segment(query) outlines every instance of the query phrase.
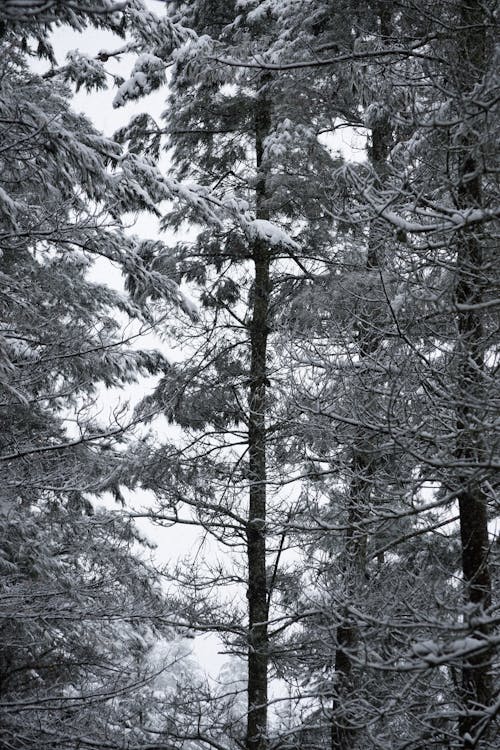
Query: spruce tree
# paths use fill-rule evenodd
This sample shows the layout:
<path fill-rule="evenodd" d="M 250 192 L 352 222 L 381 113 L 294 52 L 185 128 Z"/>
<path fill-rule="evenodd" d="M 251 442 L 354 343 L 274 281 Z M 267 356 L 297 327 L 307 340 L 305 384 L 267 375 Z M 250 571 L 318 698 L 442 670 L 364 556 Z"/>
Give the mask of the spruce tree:
<path fill-rule="evenodd" d="M 249 748 L 267 748 L 273 731 L 268 719 L 268 680 L 278 668 L 282 630 L 295 619 L 278 600 L 281 561 L 289 545 L 287 523 L 293 513 L 293 503 L 285 501 L 280 489 L 287 473 L 296 468 L 296 458 L 289 447 L 294 440 L 288 428 L 286 366 L 276 345 L 294 287 L 322 255 L 329 236 L 330 219 L 322 217 L 320 200 L 309 179 L 313 169 L 326 176 L 333 160 L 318 138 L 323 122 L 308 123 L 311 104 L 306 95 L 307 80 L 299 80 L 301 95 L 295 100 L 289 95 L 296 82 L 290 80 L 284 92 L 271 75 L 248 73 L 209 59 L 242 50 L 259 52 L 280 32 L 273 17 L 253 6 L 240 13 L 236 4 L 199 2 L 172 4 L 171 23 L 192 33 L 174 55 L 175 66 L 171 72 L 169 101 L 163 124 L 155 125 L 145 114 L 117 134 L 134 150 L 147 154 L 154 136 L 168 135 L 174 174 L 181 203 L 164 220 L 164 227 L 180 227 L 186 219 L 197 224 L 212 220 L 193 242 L 182 242 L 174 249 L 179 277 L 197 287 L 202 307 L 200 322 L 184 330 L 186 358 L 163 378 L 155 396 L 144 403 L 145 410 L 160 406 L 171 421 L 184 429 L 183 442 L 166 444 L 150 458 L 151 476 L 144 484 L 156 490 L 162 505 L 154 518 L 189 523 L 196 522 L 228 550 L 221 562 L 196 572 L 190 568 L 179 571 L 178 580 L 183 585 L 186 616 L 194 627 L 220 632 L 231 651 L 246 652 L 248 667 L 246 686 L 248 709 L 244 744 Z M 228 618 L 217 614 L 217 605 L 206 598 L 200 603 L 200 592 L 234 583 L 243 584 L 248 602 L 247 614 L 240 595 Z M 214 724 L 206 734 L 219 742 L 227 730 Z M 166 55 L 158 46 L 152 50 L 154 55 Z M 232 730 L 241 743 L 240 726 Z M 121 91 L 131 91 L 127 81 Z"/>
<path fill-rule="evenodd" d="M 163 194 L 181 199 L 163 224 L 180 229 L 185 220 L 206 227 L 194 242 L 179 243 L 175 250 L 178 276 L 196 287 L 203 307 L 201 320 L 185 333 L 186 361 L 170 369 L 144 410 L 160 408 L 185 436 L 150 454 L 143 484 L 154 489 L 163 502 L 157 520 L 201 524 L 217 541 L 247 557 L 245 570 L 230 555 L 200 571 L 181 569 L 176 577 L 193 596 L 179 599 L 187 623 L 226 634 L 226 646 L 241 653 L 249 649 L 247 747 L 264 747 L 271 735 L 265 708 L 269 664 L 288 678 L 305 710 L 286 733 L 293 743 L 325 742 L 325 729 L 333 746 L 490 746 L 494 739 L 495 618 L 490 579 L 494 553 L 487 522 L 495 516 L 496 398 L 494 347 L 496 340 L 493 247 L 498 195 L 493 169 L 495 88 L 492 45 L 495 17 L 491 5 L 372 2 L 318 3 L 173 3 L 165 19 L 150 19 L 151 45 L 139 24 L 134 43 L 139 55 L 131 77 L 118 91 L 117 105 L 162 85 L 172 60 L 170 105 L 160 125 L 144 113 L 117 135 L 128 144 L 135 173 L 149 176 L 163 136 L 169 138 L 175 176 L 158 181 Z M 319 134 L 360 127 L 368 139 L 367 159 L 341 164 L 320 144 Z M 248 588 L 250 621 L 246 629 L 240 600 L 225 618 L 201 591 L 241 582 Z M 200 742 L 243 741 L 241 724 L 222 721 L 200 731 Z M 291 544 L 306 550 L 293 572 L 280 566 Z M 283 486 L 288 477 L 291 487 L 303 487 L 288 499 L 284 524 L 283 495 L 269 488 Z M 295 690 L 305 663 L 312 673 L 305 691 Z"/>
<path fill-rule="evenodd" d="M 50 28 L 45 20 L 8 17 L 1 29 L 0 275 L 1 281 L 0 379 L 1 565 L 1 746 L 6 748 L 111 747 L 151 742 L 147 721 L 153 713 L 153 677 L 162 667 L 147 661 L 154 642 L 172 634 L 165 621 L 165 604 L 154 572 L 137 551 L 143 541 L 124 511 L 98 510 L 96 496 L 109 491 L 119 500 L 130 472 L 126 448 L 136 421 L 117 407 L 109 418 L 100 416 L 97 399 L 145 376 L 161 372 L 166 363 L 161 354 L 132 346 L 140 329 L 152 325 L 155 313 L 149 301 L 161 292 L 163 306 L 180 299 L 177 287 L 162 271 L 147 269 L 143 261 L 145 243 L 125 235 L 120 222 L 121 212 L 137 210 L 155 201 L 135 180 L 117 145 L 96 132 L 88 120 L 70 109 L 68 88 L 58 80 L 33 74 L 29 65 L 29 55 L 50 54 Z M 90 278 L 95 258 L 114 263 L 134 279 L 135 299 Z M 158 243 L 151 245 L 157 254 L 163 247 Z"/>

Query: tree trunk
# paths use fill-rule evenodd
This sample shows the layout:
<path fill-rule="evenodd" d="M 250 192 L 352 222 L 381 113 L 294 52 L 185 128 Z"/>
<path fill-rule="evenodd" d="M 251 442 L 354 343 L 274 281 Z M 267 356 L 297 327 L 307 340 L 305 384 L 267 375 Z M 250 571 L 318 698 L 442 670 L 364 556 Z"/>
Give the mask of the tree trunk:
<path fill-rule="evenodd" d="M 362 525 L 369 507 L 374 477 L 377 470 L 376 447 L 362 426 L 353 441 L 351 466 L 352 476 L 349 491 L 347 530 L 345 544 L 344 581 L 346 601 L 359 596 L 366 583 L 366 566 L 367 534 Z M 337 629 L 337 646 L 335 658 L 335 677 L 336 681 L 331 740 L 332 750 L 355 750 L 358 743 L 360 731 L 350 716 L 348 703 L 359 688 L 357 676 L 352 663 L 358 649 L 359 635 L 357 626 L 347 614 Z M 387 169 L 387 162 L 392 140 L 390 121 L 385 116 L 372 128 L 369 158 L 378 182 L 383 184 Z M 359 375 L 363 377 L 363 362 L 369 360 L 376 352 L 381 342 L 381 333 L 374 325 L 372 311 L 361 309 L 358 330 Z M 379 269 L 383 260 L 387 231 L 384 219 L 374 218 L 370 225 L 367 255 L 365 270 L 369 273 Z M 379 30 L 382 41 L 389 36 L 392 27 L 390 3 L 381 2 L 379 6 Z M 368 412 L 372 400 L 369 390 L 364 399 L 362 394 L 360 401 Z M 367 372 L 366 379 L 371 377 Z"/>
<path fill-rule="evenodd" d="M 249 462 L 249 508 L 247 530 L 249 625 L 248 662 L 248 712 L 246 750 L 265 750 L 267 743 L 268 633 L 268 604 L 266 570 L 266 428 L 267 344 L 269 328 L 270 260 L 269 249 L 264 241 L 258 239 L 253 242 L 254 291 L 250 341 L 251 353 L 248 426 Z M 256 104 L 255 125 L 255 139 L 257 173 L 256 192 L 256 218 L 269 219 L 269 213 L 265 205 L 266 193 L 266 180 L 262 168 L 263 142 L 270 129 L 270 107 L 265 88 L 270 77 L 263 75 L 262 88 Z"/>
<path fill-rule="evenodd" d="M 456 351 L 457 361 L 456 423 L 457 429 L 456 456 L 459 465 L 469 465 L 470 472 L 457 469 L 457 480 L 462 552 L 462 564 L 466 601 L 476 609 L 475 614 L 480 614 L 491 605 L 491 581 L 489 567 L 489 545 L 487 519 L 487 498 L 479 480 L 474 477 L 474 464 L 484 458 L 480 431 L 478 427 L 485 397 L 484 374 L 485 343 L 481 312 L 477 305 L 481 303 L 484 278 L 482 241 L 477 229 L 467 228 L 458 236 L 457 251 L 457 275 L 455 293 L 458 339 Z M 472 0 L 466 0 L 460 4 L 460 17 L 457 48 L 459 69 L 460 96 L 467 96 L 480 81 L 486 65 L 486 41 L 485 20 L 480 4 Z M 476 733 L 481 717 L 481 708 L 490 705 L 492 700 L 491 655 L 483 653 L 465 659 L 462 668 L 462 694 L 463 712 L 458 726 L 464 748 L 478 747 Z M 458 207 L 462 209 L 480 208 L 482 204 L 482 188 L 479 163 L 475 154 L 478 144 L 474 133 L 466 133 L 460 145 L 458 168 L 459 184 L 457 194 Z M 474 627 L 474 632 L 485 636 L 489 632 L 486 624 Z"/>

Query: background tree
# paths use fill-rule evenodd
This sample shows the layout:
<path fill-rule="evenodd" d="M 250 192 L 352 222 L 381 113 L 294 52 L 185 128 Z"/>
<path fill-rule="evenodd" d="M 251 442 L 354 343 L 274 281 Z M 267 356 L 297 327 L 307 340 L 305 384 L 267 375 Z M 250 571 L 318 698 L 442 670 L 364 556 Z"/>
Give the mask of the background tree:
<path fill-rule="evenodd" d="M 491 230 L 498 215 L 498 192 L 492 168 L 494 149 L 493 11 L 489 4 L 368 2 L 318 3 L 173 3 L 161 20 L 131 4 L 126 14 L 138 56 L 130 78 L 117 89 L 117 106 L 163 85 L 171 61 L 171 100 L 161 125 L 144 112 L 116 135 L 128 144 L 119 196 L 150 201 L 129 184 L 143 180 L 158 201 L 175 195 L 182 202 L 164 220 L 164 226 L 180 228 L 185 220 L 205 228 L 194 242 L 179 243 L 173 252 L 178 278 L 193 284 L 203 309 L 200 319 L 183 332 L 185 360 L 166 371 L 153 398 L 145 400 L 141 413 L 160 410 L 182 430 L 169 444 L 138 449 L 132 480 L 155 490 L 160 501 L 157 522 L 199 524 L 216 543 L 204 564 L 181 567 L 171 577 L 185 589 L 176 606 L 184 623 L 223 634 L 228 650 L 249 655 L 247 728 L 230 713 L 216 712 L 213 691 L 190 694 L 198 733 L 176 726 L 178 741 L 260 748 L 273 743 L 396 748 L 494 746 L 496 619 L 490 581 L 495 550 L 488 533 L 488 519 L 495 519 L 496 399 L 494 347 L 498 330 Z M 269 674 L 286 679 L 297 706 L 285 728 L 268 721 Z M 355 127 L 368 139 L 367 158 L 342 162 L 324 140 L 325 134 Z M 136 256 L 142 275 L 158 271 L 166 261 L 145 247 Z M 108 51 L 98 63 L 68 65 L 66 77 L 101 76 Z M 155 167 L 164 135 L 171 149 L 174 177 L 159 175 Z M 248 620 L 244 600 L 234 592 L 242 583 L 249 593 Z M 212 725 L 200 718 L 212 704 Z M 234 554 L 214 554 L 217 543 Z M 129 285 L 140 296 L 136 277 Z"/>
<path fill-rule="evenodd" d="M 233 650 L 247 649 L 248 658 L 246 746 L 260 748 L 268 745 L 267 711 L 269 670 L 283 626 L 281 615 L 269 633 L 269 608 L 279 581 L 278 568 L 288 545 L 285 519 L 289 519 L 290 505 L 285 512 L 278 488 L 288 469 L 286 441 L 291 437 L 277 405 L 287 397 L 285 371 L 272 342 L 279 321 L 278 306 L 289 303 L 281 289 L 309 271 L 302 265 L 321 253 L 329 230 L 320 213 L 320 201 L 309 180 L 313 165 L 325 176 L 332 160 L 317 138 L 323 123 L 305 124 L 313 106 L 305 97 L 293 102 L 270 77 L 206 63 L 207 53 L 265 49 L 271 34 L 278 34 L 272 18 L 257 8 L 241 14 L 232 4 L 194 3 L 175 5 L 171 21 L 198 34 L 175 54 L 169 108 L 161 127 L 142 114 L 118 134 L 135 151 L 151 154 L 161 133 L 169 135 L 176 178 L 196 179 L 200 204 L 181 191 L 188 203 L 165 218 L 164 226 L 178 226 L 185 219 L 198 223 L 207 218 L 207 204 L 225 208 L 226 215 L 192 242 L 177 245 L 178 276 L 197 285 L 204 310 L 200 323 L 187 329 L 184 340 L 189 356 L 163 378 L 156 395 L 144 408 L 160 403 L 169 419 L 183 428 L 186 436 L 152 455 L 149 481 L 164 503 L 156 519 L 178 520 L 178 508 L 187 503 L 195 509 L 195 520 L 230 550 L 241 551 L 247 559 L 244 570 L 239 561 L 209 565 L 194 576 L 192 568 L 179 574 L 184 591 L 191 589 L 193 600 L 184 604 L 194 626 L 228 633 L 228 646 Z M 228 621 L 216 616 L 214 604 L 200 608 L 200 590 L 243 582 L 248 596 L 248 627 L 240 605 Z M 137 95 L 129 81 L 120 88 L 117 101 Z M 157 45 L 150 53 L 165 59 L 165 52 Z M 292 242 L 284 231 L 296 228 Z"/>
<path fill-rule="evenodd" d="M 1 610 L 0 684 L 1 746 L 7 748 L 114 747 L 151 745 L 150 721 L 155 712 L 152 679 L 165 666 L 148 660 L 153 643 L 170 635 L 167 608 L 157 578 L 138 550 L 143 541 L 124 511 L 94 511 L 95 497 L 109 490 L 119 499 L 127 474 L 127 439 L 135 423 L 125 409 L 115 408 L 108 420 L 95 405 L 104 389 L 114 390 L 163 369 L 165 362 L 161 354 L 133 346 L 140 330 L 152 326 L 156 312 L 144 302 L 161 293 L 163 308 L 181 297 L 176 285 L 160 270 L 146 268 L 142 256 L 162 254 L 162 243 L 145 243 L 126 236 L 120 224 L 120 213 L 154 205 L 147 187 L 136 182 L 117 145 L 97 133 L 86 118 L 71 111 L 66 86 L 32 74 L 28 62 L 34 44 L 41 54 L 46 53 L 50 26 L 20 25 L 4 25 L 1 38 L 0 267 L 1 292 L 0 369 L 0 469 L 2 480 L 0 512 Z M 90 278 L 94 259 L 103 257 L 134 278 L 135 300 Z"/>

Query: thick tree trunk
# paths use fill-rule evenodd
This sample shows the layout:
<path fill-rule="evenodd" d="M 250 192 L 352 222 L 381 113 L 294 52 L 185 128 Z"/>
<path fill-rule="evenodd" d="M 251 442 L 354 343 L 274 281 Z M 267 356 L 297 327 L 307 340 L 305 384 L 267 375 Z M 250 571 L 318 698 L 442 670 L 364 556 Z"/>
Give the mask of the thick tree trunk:
<path fill-rule="evenodd" d="M 266 572 L 266 427 L 267 345 L 269 326 L 270 262 L 270 250 L 264 241 L 256 240 L 253 245 L 254 289 L 252 320 L 250 328 L 250 343 L 251 351 L 248 428 L 250 489 L 247 532 L 248 571 L 249 633 L 248 656 L 248 710 L 246 750 L 264 750 L 267 746 L 267 700 L 268 678 L 268 602 Z M 266 193 L 266 180 L 262 168 L 263 142 L 270 129 L 270 105 L 264 89 L 269 77 L 263 75 L 262 90 L 257 102 L 255 121 L 257 178 L 256 189 L 256 215 L 258 219 L 269 219 L 269 213 L 265 205 Z"/>
<path fill-rule="evenodd" d="M 469 465 L 469 472 L 457 470 L 457 480 L 464 584 L 466 588 L 466 601 L 481 613 L 491 605 L 491 581 L 489 567 L 489 545 L 487 519 L 487 500 L 480 481 L 473 476 L 475 463 L 484 458 L 480 431 L 478 426 L 485 396 L 483 373 L 484 369 L 485 343 L 481 312 L 477 305 L 481 303 L 484 284 L 483 251 L 481 238 L 474 228 L 462 231 L 457 244 L 457 278 L 455 292 L 458 338 L 456 351 L 457 363 L 456 423 L 457 427 L 456 457 L 460 465 Z M 467 96 L 481 79 L 486 63 L 486 41 L 485 20 L 481 6 L 474 0 L 466 0 L 460 4 L 460 29 L 457 33 L 458 78 L 462 87 L 459 96 Z M 464 659 L 462 670 L 462 694 L 463 712 L 459 724 L 460 734 L 464 748 L 479 747 L 475 735 L 481 719 L 481 708 L 489 706 L 492 700 L 491 655 L 483 653 Z M 457 200 L 459 208 L 466 209 L 480 208 L 482 204 L 482 189 L 479 163 L 475 154 L 478 145 L 474 133 L 465 135 L 460 146 L 458 169 L 459 182 Z M 489 628 L 483 624 L 473 629 L 476 634 L 486 636 Z"/>
<path fill-rule="evenodd" d="M 457 478 L 462 554 L 462 566 L 467 602 L 475 606 L 479 612 L 489 607 L 491 603 L 491 581 L 489 567 L 489 544 L 487 518 L 487 499 L 480 482 L 471 476 L 475 462 L 479 462 L 485 456 L 481 446 L 481 437 L 474 425 L 483 405 L 481 382 L 484 365 L 484 342 L 481 313 L 473 306 L 481 302 L 481 282 L 482 252 L 480 241 L 472 234 L 464 233 L 459 242 L 456 292 L 455 297 L 457 304 L 467 306 L 467 310 L 458 306 L 457 321 L 459 340 L 457 351 L 458 357 L 458 383 L 456 405 L 457 438 L 456 457 L 461 464 L 470 465 L 470 473 L 458 471 Z M 460 722 L 460 732 L 464 747 L 477 747 L 473 739 L 475 727 L 478 722 L 477 710 L 489 705 L 492 699 L 491 657 L 483 653 L 465 660 L 462 671 L 462 698 L 464 706 L 464 715 Z M 467 192 L 468 206 L 479 205 L 480 195 L 479 181 L 476 177 L 470 180 L 466 178 L 462 192 L 464 199 Z M 471 158 L 465 166 L 464 176 L 474 174 L 475 163 Z M 486 625 L 477 626 L 474 632 L 487 635 L 488 629 Z"/>

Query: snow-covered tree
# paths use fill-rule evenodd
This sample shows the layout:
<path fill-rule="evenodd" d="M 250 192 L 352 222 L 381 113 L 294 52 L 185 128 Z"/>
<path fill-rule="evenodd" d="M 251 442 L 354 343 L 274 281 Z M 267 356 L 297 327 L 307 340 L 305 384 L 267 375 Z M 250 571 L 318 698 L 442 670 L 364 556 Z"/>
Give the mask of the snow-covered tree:
<path fill-rule="evenodd" d="M 318 139 L 326 123 L 314 118 L 306 91 L 307 81 L 298 79 L 301 95 L 291 100 L 292 79 L 283 91 L 281 81 L 216 62 L 215 57 L 264 50 L 280 32 L 274 17 L 239 3 L 170 3 L 170 23 L 183 30 L 185 40 L 173 54 L 156 43 L 137 59 L 130 79 L 118 89 L 117 104 L 155 87 L 161 71 L 171 59 L 169 100 L 162 124 L 143 114 L 116 135 L 135 153 L 142 153 L 144 160 L 158 152 L 161 136 L 166 135 L 177 183 L 178 205 L 164 218 L 164 226 L 179 228 L 186 221 L 205 226 L 194 242 L 180 242 L 174 250 L 179 278 L 192 284 L 203 308 L 198 322 L 184 329 L 185 359 L 166 373 L 152 399 L 145 401 L 144 410 L 161 407 L 170 421 L 183 428 L 183 437 L 157 450 L 148 461 L 150 477 L 143 475 L 143 483 L 156 491 L 162 503 L 156 519 L 201 524 L 226 551 L 217 564 L 205 563 L 197 574 L 190 565 L 177 573 L 185 595 L 186 616 L 194 626 L 224 634 L 229 648 L 248 657 L 246 747 L 266 748 L 271 731 L 267 720 L 268 683 L 276 663 L 284 622 L 290 622 L 282 603 L 274 610 L 281 578 L 278 572 L 289 545 L 286 526 L 295 505 L 280 489 L 297 460 L 291 448 L 292 402 L 287 415 L 287 369 L 276 346 L 295 288 L 322 258 L 329 241 L 331 218 L 322 214 L 325 187 L 318 192 L 310 179 L 315 172 L 325 185 L 335 161 Z M 235 586 L 235 605 L 226 617 L 223 605 L 206 600 L 201 607 L 200 592 L 223 586 Z M 240 722 L 228 734 L 243 742 Z M 212 724 L 213 741 L 220 741 L 221 724 Z"/>
<path fill-rule="evenodd" d="M 141 328 L 151 327 L 159 307 L 183 301 L 176 284 L 158 268 L 146 268 L 144 254 L 158 258 L 164 247 L 125 235 L 119 219 L 123 212 L 153 207 L 156 196 L 134 178 L 133 165 L 122 159 L 119 145 L 99 135 L 86 118 L 71 111 L 67 87 L 60 81 L 35 75 L 27 64 L 40 29 L 5 21 L 0 40 L 0 282 L 0 434 L 1 698 L 0 744 L 6 748 L 136 747 L 150 740 L 146 708 L 154 714 L 152 679 L 162 666 L 145 663 L 156 639 L 169 636 L 167 608 L 153 570 L 141 560 L 140 538 L 124 511 L 95 510 L 96 496 L 108 490 L 119 499 L 128 474 L 127 439 L 135 424 L 125 408 L 116 407 L 109 418 L 97 404 L 103 393 L 109 393 L 114 403 L 117 389 L 164 369 L 165 359 L 157 352 L 134 346 Z M 112 264 L 128 277 L 134 298 L 95 280 L 94 260 L 101 260 L 100 277 Z"/>
<path fill-rule="evenodd" d="M 274 743 L 351 748 L 491 747 L 495 746 L 497 619 L 491 582 L 497 553 L 487 526 L 494 522 L 498 441 L 495 349 L 498 329 L 494 239 L 499 206 L 495 164 L 494 4 L 463 1 L 414 3 L 242 0 L 233 2 L 171 2 L 160 19 L 135 1 L 123 9 L 123 27 L 131 35 L 120 50 L 138 53 L 129 79 L 118 86 L 116 107 L 170 84 L 168 106 L 160 123 L 145 111 L 115 135 L 128 149 L 109 188 L 110 203 L 125 209 L 130 198 L 153 210 L 168 198 L 177 201 L 162 221 L 166 229 L 195 226 L 198 236 L 173 246 L 170 258 L 148 243 L 131 256 L 119 242 L 107 256 L 124 264 L 137 305 L 153 287 L 155 298 L 178 294 L 162 282 L 161 269 L 175 266 L 176 278 L 190 284 L 201 308 L 199 320 L 174 327 L 183 347 L 183 361 L 166 369 L 153 397 L 144 401 L 138 416 L 161 412 L 176 426 L 173 440 L 139 446 L 128 479 L 157 492 L 157 522 L 198 525 L 206 531 L 210 553 L 174 570 L 179 620 L 199 629 L 217 631 L 229 650 L 248 657 L 246 727 L 235 711 L 237 686 L 220 712 L 220 694 L 195 685 L 173 731 L 178 742 L 263 749 Z M 74 55 L 58 73 L 80 86 L 102 85 L 106 60 L 119 51 L 103 51 L 95 61 Z M 296 710 L 284 726 L 269 721 L 269 677 L 288 679 Z M 366 142 L 366 154 L 334 154 L 336 138 L 355 129 Z M 171 175 L 161 175 L 156 166 L 164 144 L 172 161 Z"/>
<path fill-rule="evenodd" d="M 285 91 L 293 71 L 308 71 L 312 99 L 322 79 L 325 96 L 316 118 L 337 117 L 337 127 L 362 123 L 370 135 L 367 164 L 352 164 L 335 174 L 339 193 L 330 195 L 332 219 L 367 228 L 355 241 L 365 250 L 351 256 L 351 270 L 333 275 L 331 306 L 345 305 L 353 319 L 344 319 L 343 350 L 329 329 L 319 358 L 317 340 L 296 353 L 298 385 L 311 394 L 303 364 L 314 356 L 317 378 L 322 369 L 325 379 L 315 391 L 323 396 L 337 392 L 331 407 L 304 400 L 305 415 L 317 429 L 312 446 L 336 460 L 325 470 L 336 477 L 330 491 L 340 496 L 353 513 L 346 525 L 348 558 L 354 554 L 360 569 L 366 566 L 367 541 L 380 551 L 377 559 L 387 586 L 397 569 L 406 598 L 416 582 L 411 541 L 435 537 L 428 561 L 436 567 L 427 584 L 436 591 L 431 613 L 417 597 L 379 623 L 380 638 L 372 659 L 362 658 L 368 644 L 357 646 L 358 633 L 378 620 L 376 612 L 355 607 L 370 594 L 387 601 L 390 592 L 356 574 L 356 588 L 332 595 L 336 609 L 330 632 L 345 673 L 353 663 L 361 675 L 391 673 L 397 661 L 410 678 L 386 679 L 385 699 L 369 685 L 366 697 L 374 713 L 367 712 L 357 686 L 353 693 L 355 712 L 349 710 L 345 730 L 375 723 L 382 702 L 392 706 L 393 721 L 382 721 L 366 742 L 411 743 L 448 740 L 468 746 L 495 736 L 489 720 L 495 713 L 493 678 L 496 621 L 491 603 L 490 572 L 495 550 L 488 533 L 488 516 L 495 513 L 495 476 L 499 434 L 489 416 L 497 410 L 494 350 L 497 326 L 495 315 L 497 279 L 492 263 L 491 233 L 498 218 L 498 191 L 492 169 L 496 131 L 492 114 L 495 98 L 493 32 L 495 17 L 490 4 L 450 3 L 418 7 L 385 3 L 340 4 L 338 17 L 328 3 L 246 3 L 238 7 L 267 22 L 281 12 L 281 34 L 263 49 L 240 47 L 210 55 L 227 65 L 279 82 Z M 318 284 L 305 285 L 296 303 L 295 321 L 318 308 Z M 467 604 L 465 613 L 456 580 L 460 546 Z M 347 618 L 347 641 L 340 643 L 344 626 L 338 615 L 344 601 Z M 430 657 L 407 661 L 405 654 L 420 655 L 418 640 L 426 638 L 421 653 Z M 321 475 L 321 462 L 312 460 L 312 475 Z M 461 532 L 459 544 L 452 526 L 458 519 Z M 351 81 L 351 98 L 346 101 L 345 80 Z M 343 525 L 330 519 L 328 526 L 340 532 Z M 345 257 L 349 239 L 339 236 Z M 461 669 L 464 686 L 457 688 L 456 676 Z M 384 651 L 388 639 L 400 646 Z M 416 705 L 426 706 L 416 722 Z M 316 180 L 316 191 L 324 190 L 322 180 Z M 459 499 L 459 519 L 452 507 Z"/>
<path fill-rule="evenodd" d="M 356 399 L 317 408 L 333 429 L 330 453 L 338 442 L 355 450 L 359 435 L 371 469 L 351 473 L 352 501 L 360 510 L 348 535 L 366 560 L 366 541 L 375 541 L 389 521 L 389 533 L 382 545 L 381 569 L 345 598 L 352 641 L 342 660 L 343 672 L 354 664 L 369 692 L 354 688 L 354 711 L 349 710 L 344 730 L 371 725 L 369 742 L 412 747 L 429 740 L 467 747 L 494 742 L 496 620 L 490 578 L 496 552 L 487 524 L 495 515 L 498 432 L 488 416 L 497 410 L 495 344 L 498 277 L 492 264 L 492 245 L 498 213 L 498 186 L 488 165 L 493 162 L 496 131 L 491 113 L 495 96 L 492 5 L 467 2 L 418 7 L 367 2 L 365 15 L 350 16 L 355 42 L 351 48 L 339 45 L 334 35 L 316 47 L 310 38 L 291 59 L 272 49 L 260 60 L 240 58 L 240 63 L 286 76 L 296 65 L 327 76 L 341 66 L 351 68 L 358 108 L 371 135 L 368 154 L 371 165 L 348 165 L 347 181 L 354 189 L 348 202 L 336 203 L 336 214 L 369 221 L 367 267 L 351 290 L 351 300 L 357 300 L 358 334 L 346 340 L 354 368 L 343 365 L 342 381 L 329 367 L 333 388 L 323 387 L 322 394 L 340 389 Z M 420 560 L 427 559 L 424 533 L 435 534 L 430 552 L 438 566 L 426 580 L 434 595 L 427 605 L 411 598 L 411 588 L 389 613 L 390 592 L 377 586 L 387 571 L 397 572 L 401 593 L 405 577 L 416 585 L 411 538 L 421 544 Z M 389 687 L 386 698 L 398 720 L 375 722 L 383 699 L 369 678 L 372 666 L 381 675 L 399 671 L 409 677 L 378 682 Z M 377 593 L 385 603 L 378 647 L 375 638 L 377 614 L 368 608 Z M 372 626 L 371 641 L 359 647 L 357 637 Z M 396 489 L 393 504 L 388 508 L 380 499 Z M 342 623 L 334 620 L 337 655 Z M 401 525 L 404 516 L 416 518 L 412 529 Z M 380 15 L 379 28 L 369 25 L 373 13 Z M 384 251 L 378 258 L 369 252 L 377 247 Z M 387 637 L 400 647 L 387 649 Z M 464 586 L 456 586 L 460 567 Z M 344 425 L 352 425 L 348 443 Z M 362 658 L 369 648 L 377 657 Z M 405 651 L 421 658 L 407 660 Z M 360 594 L 368 609 L 358 606 Z M 419 651 L 418 640 L 427 638 Z"/>

